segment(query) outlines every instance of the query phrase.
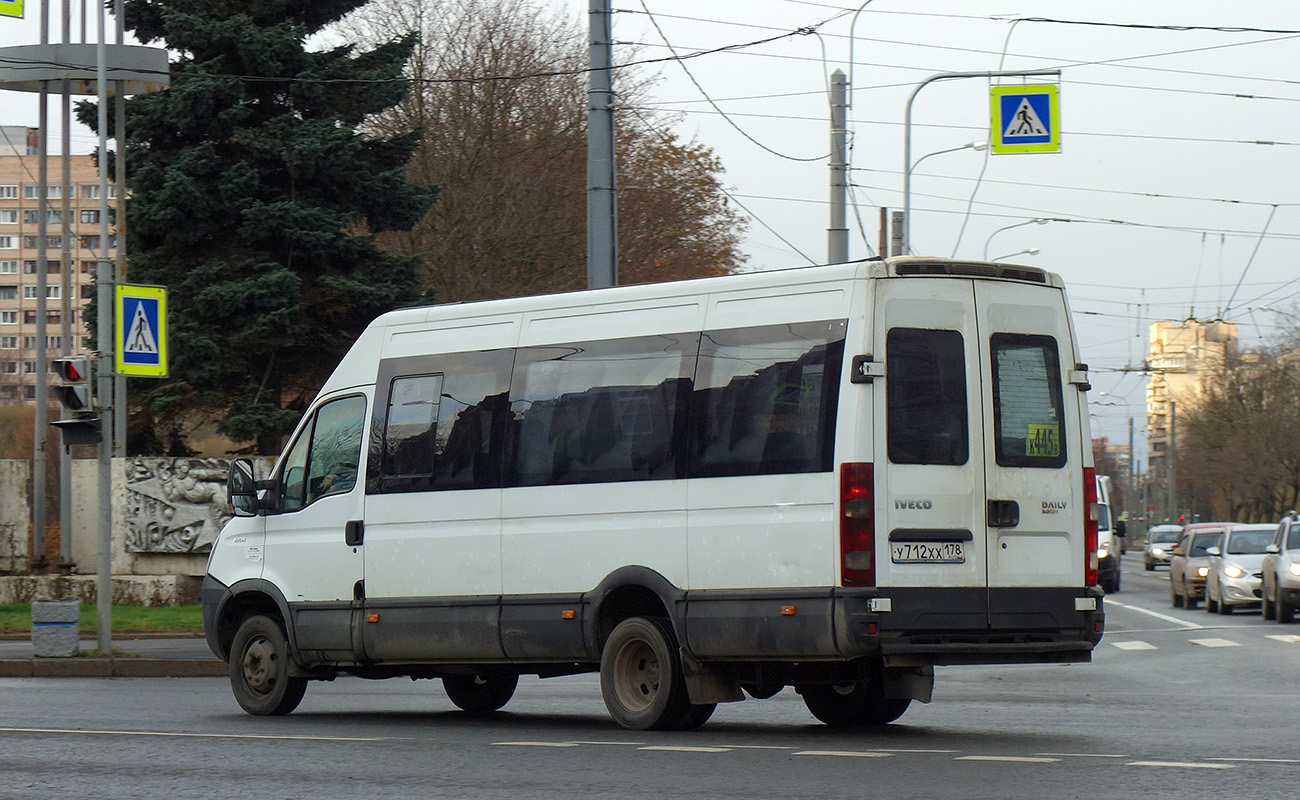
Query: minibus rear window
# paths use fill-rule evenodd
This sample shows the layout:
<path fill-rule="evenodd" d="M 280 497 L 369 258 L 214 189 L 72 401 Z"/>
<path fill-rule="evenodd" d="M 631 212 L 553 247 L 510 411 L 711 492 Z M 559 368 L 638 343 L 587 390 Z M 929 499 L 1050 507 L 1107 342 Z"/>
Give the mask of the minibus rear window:
<path fill-rule="evenodd" d="M 1056 342 L 1052 337 L 1016 334 L 994 334 L 991 338 L 994 417 L 996 460 L 1000 466 L 1058 468 L 1066 464 L 1066 446 L 1063 424 L 1061 377 Z"/>
<path fill-rule="evenodd" d="M 958 331 L 900 328 L 888 331 L 886 346 L 888 456 L 891 462 L 901 464 L 961 465 L 967 462 L 969 455 L 969 435 L 964 343 Z"/>

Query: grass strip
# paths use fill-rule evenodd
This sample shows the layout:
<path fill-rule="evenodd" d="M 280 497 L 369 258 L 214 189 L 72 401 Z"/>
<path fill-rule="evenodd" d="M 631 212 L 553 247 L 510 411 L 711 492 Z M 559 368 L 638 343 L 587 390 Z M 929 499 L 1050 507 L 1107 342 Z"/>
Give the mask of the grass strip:
<path fill-rule="evenodd" d="M 203 631 L 201 606 L 197 605 L 181 606 L 143 607 L 139 606 L 113 606 L 112 611 L 112 633 L 117 634 L 144 634 L 202 635 Z M 24 603 L 0 604 L 0 634 L 31 633 L 31 605 Z M 93 635 L 98 633 L 97 607 L 93 605 L 81 605 L 79 618 L 80 632 L 84 635 Z"/>

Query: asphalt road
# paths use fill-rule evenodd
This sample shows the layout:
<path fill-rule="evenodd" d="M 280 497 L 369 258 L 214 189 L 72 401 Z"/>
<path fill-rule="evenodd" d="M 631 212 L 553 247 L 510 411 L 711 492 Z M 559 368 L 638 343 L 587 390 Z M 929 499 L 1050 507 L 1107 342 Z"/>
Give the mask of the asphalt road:
<path fill-rule="evenodd" d="M 914 706 L 895 724 L 874 732 L 842 733 L 817 724 L 791 689 L 769 700 L 724 705 L 704 728 L 692 733 L 632 733 L 617 728 L 605 713 L 595 676 L 524 681 L 503 712 L 479 717 L 454 710 L 436 682 L 342 680 L 311 686 L 299 710 L 285 718 L 252 718 L 241 713 L 222 679 L 0 679 L 0 797 L 295 798 L 639 798 L 647 796 L 717 798 L 1033 798 L 1294 797 L 1300 759 L 1295 743 L 1300 700 L 1294 688 L 1300 649 L 1300 627 L 1263 622 L 1256 612 L 1224 617 L 1169 607 L 1166 571 L 1143 573 L 1140 560 L 1128 556 L 1121 593 L 1107 597 L 1108 631 L 1091 664 L 1000 667 L 949 667 L 938 670 L 934 703 Z"/>

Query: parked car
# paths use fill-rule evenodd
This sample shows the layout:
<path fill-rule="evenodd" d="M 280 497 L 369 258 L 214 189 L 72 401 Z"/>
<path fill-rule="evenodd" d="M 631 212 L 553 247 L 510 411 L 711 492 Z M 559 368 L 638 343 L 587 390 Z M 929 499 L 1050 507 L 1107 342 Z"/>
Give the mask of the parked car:
<path fill-rule="evenodd" d="M 1109 500 L 1110 479 L 1106 476 L 1098 476 L 1096 480 L 1097 490 L 1098 534 L 1098 583 L 1106 593 L 1117 593 L 1120 589 L 1121 578 L 1120 565 L 1121 541 L 1114 529 Z"/>
<path fill-rule="evenodd" d="M 1262 584 L 1262 613 L 1264 619 L 1275 619 L 1283 623 L 1292 623 L 1300 603 L 1300 519 L 1292 510 L 1278 525 L 1272 542 L 1268 545 L 1261 564 Z"/>
<path fill-rule="evenodd" d="M 1167 524 L 1154 526 L 1149 529 L 1144 550 L 1144 563 L 1146 571 L 1153 571 L 1157 565 L 1169 565 L 1172 550 L 1176 545 L 1182 533 L 1182 525 Z"/>
<path fill-rule="evenodd" d="M 1209 572 L 1209 549 L 1218 545 L 1224 531 L 1234 523 L 1220 522 L 1210 522 L 1185 525 L 1180 539 L 1171 556 L 1170 569 L 1171 602 L 1174 607 L 1196 608 L 1200 599 L 1204 597 L 1206 580 Z"/>
<path fill-rule="evenodd" d="M 1211 613 L 1230 614 L 1236 607 L 1253 606 L 1261 601 L 1261 565 L 1268 546 L 1273 541 L 1277 528 L 1274 524 L 1231 525 L 1223 534 L 1220 544 L 1208 550 L 1210 567 L 1206 587 L 1206 610 Z"/>

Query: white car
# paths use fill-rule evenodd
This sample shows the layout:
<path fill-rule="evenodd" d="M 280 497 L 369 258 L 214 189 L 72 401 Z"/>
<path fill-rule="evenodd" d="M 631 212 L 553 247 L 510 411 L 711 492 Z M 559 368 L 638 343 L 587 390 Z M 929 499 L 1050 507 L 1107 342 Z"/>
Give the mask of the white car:
<path fill-rule="evenodd" d="M 1262 564 L 1262 615 L 1264 619 L 1275 619 L 1282 623 L 1294 622 L 1296 609 L 1300 607 L 1300 520 L 1293 511 L 1279 523 L 1272 543 L 1268 545 Z"/>
<path fill-rule="evenodd" d="M 1150 528 L 1144 550 L 1144 566 L 1147 571 L 1153 571 L 1157 565 L 1169 565 L 1172 550 L 1181 536 L 1182 525 L 1168 525 L 1157 525 Z"/>
<path fill-rule="evenodd" d="M 1238 606 L 1253 606 L 1261 601 L 1261 565 L 1268 546 L 1273 540 L 1277 526 L 1270 524 L 1233 525 L 1226 530 L 1219 545 L 1209 549 L 1209 571 L 1206 588 L 1206 610 L 1212 613 L 1229 614 Z"/>

